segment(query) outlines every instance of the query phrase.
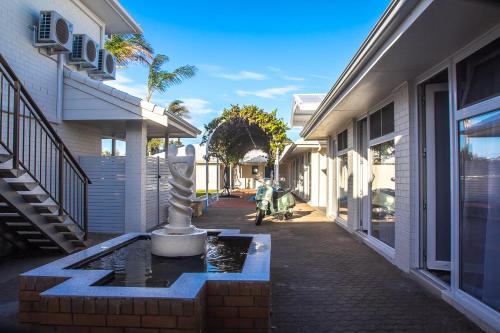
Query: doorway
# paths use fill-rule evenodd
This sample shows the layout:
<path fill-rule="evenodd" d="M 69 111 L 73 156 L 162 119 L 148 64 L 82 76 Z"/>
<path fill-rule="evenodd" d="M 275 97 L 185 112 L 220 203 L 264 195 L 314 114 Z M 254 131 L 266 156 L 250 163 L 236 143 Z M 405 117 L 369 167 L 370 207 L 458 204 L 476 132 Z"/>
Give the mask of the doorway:
<path fill-rule="evenodd" d="M 419 102 L 420 150 L 421 184 L 421 266 L 445 283 L 450 284 L 451 230 L 450 154 L 450 115 L 448 81 L 448 72 L 444 71 L 419 85 L 419 90 L 420 104 Z"/>

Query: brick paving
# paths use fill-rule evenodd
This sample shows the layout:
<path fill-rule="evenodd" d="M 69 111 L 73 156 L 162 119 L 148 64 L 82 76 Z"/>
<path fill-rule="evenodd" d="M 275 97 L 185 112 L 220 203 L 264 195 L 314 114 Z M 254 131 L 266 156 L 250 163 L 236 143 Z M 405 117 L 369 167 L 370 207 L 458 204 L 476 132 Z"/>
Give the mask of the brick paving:
<path fill-rule="evenodd" d="M 303 223 L 299 221 L 274 223 L 267 219 L 258 227 L 253 224 L 254 208 L 232 207 L 238 205 L 234 199 L 224 199 L 233 200 L 231 204 L 222 202 L 216 207 L 212 207 L 206 215 L 198 218 L 193 222 L 199 227 L 212 228 L 239 228 L 242 232 L 257 233 L 268 233 L 272 235 L 272 332 L 459 332 L 481 332 L 481 330 L 455 309 L 426 290 L 406 274 L 398 269 L 336 224 L 328 222 L 314 222 L 312 216 L 320 216 L 323 221 L 327 220 L 321 212 L 315 211 Z M 299 206 L 306 211 L 314 210 L 301 202 Z"/>
<path fill-rule="evenodd" d="M 248 194 L 241 199 L 224 199 L 203 216 L 195 219 L 192 223 L 203 228 L 237 228 L 243 232 L 272 234 L 272 332 L 444 332 L 480 332 L 479 328 L 446 303 L 427 291 L 405 274 L 334 223 L 316 221 L 327 221 L 324 215 L 303 203 L 297 204 L 297 213 L 292 221 L 276 222 L 268 218 L 258 227 L 254 225 L 254 206 L 245 201 Z M 15 275 L 54 259 L 41 257 L 12 260 L 0 264 L 0 326 L 14 324 L 17 319 L 18 295 L 18 280 Z"/>

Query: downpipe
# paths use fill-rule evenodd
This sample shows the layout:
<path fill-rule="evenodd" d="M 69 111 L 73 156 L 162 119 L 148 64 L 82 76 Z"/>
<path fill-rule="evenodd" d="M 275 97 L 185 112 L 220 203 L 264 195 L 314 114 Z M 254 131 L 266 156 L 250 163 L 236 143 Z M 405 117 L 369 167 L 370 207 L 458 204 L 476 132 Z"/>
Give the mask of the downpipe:
<path fill-rule="evenodd" d="M 64 66 L 65 58 L 64 54 L 58 54 L 57 57 L 57 76 L 56 99 L 56 118 L 57 122 L 61 122 L 62 120 L 63 104 L 63 90 L 64 70 Z"/>

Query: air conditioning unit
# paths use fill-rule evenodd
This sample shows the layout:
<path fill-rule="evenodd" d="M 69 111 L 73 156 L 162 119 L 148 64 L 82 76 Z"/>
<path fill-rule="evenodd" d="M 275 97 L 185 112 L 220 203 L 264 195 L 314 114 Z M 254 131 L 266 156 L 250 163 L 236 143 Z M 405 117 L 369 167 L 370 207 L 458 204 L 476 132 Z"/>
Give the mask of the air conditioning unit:
<path fill-rule="evenodd" d="M 70 52 L 72 49 L 73 38 L 72 40 L 72 31 L 73 29 L 72 24 L 55 11 L 41 11 L 40 13 L 35 46 L 50 49 L 51 52 L 56 53 L 63 53 Z"/>
<path fill-rule="evenodd" d="M 73 34 L 73 40 L 72 51 L 69 55 L 69 63 L 72 64 L 79 65 L 80 68 L 93 69 L 98 67 L 98 60 L 99 51 L 98 44 L 86 34 Z"/>
<path fill-rule="evenodd" d="M 116 65 L 114 57 L 108 51 L 104 49 L 100 49 L 98 57 L 98 65 L 97 69 L 89 71 L 92 77 L 98 80 L 114 80 L 116 72 Z"/>

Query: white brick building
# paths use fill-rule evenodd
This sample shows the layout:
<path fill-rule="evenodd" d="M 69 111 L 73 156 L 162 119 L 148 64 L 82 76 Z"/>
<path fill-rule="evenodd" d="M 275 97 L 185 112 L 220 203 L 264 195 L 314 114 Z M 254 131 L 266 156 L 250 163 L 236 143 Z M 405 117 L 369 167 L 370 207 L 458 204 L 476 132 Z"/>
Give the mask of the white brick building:
<path fill-rule="evenodd" d="M 45 47 L 35 47 L 35 30 L 42 10 L 54 10 L 72 24 L 72 34 L 86 34 L 98 43 L 98 48 L 102 48 L 109 34 L 133 34 L 142 32 L 141 28 L 117 0 L 102 1 L 86 0 L 20 0 L 20 1 L 0 1 L 0 19 L 5 23 L 0 35 L 0 52 L 28 92 L 74 156 L 81 161 L 85 159 L 85 171 L 95 177 L 89 188 L 89 229 L 95 231 L 119 232 L 130 231 L 145 231 L 152 220 L 159 222 L 166 210 L 166 202 L 158 203 L 158 211 L 146 209 L 146 192 L 149 188 L 147 178 L 146 139 L 152 137 L 194 137 L 200 133 L 194 126 L 174 116 L 164 114 L 164 109 L 108 86 L 90 77 L 87 71 L 69 64 L 67 55 L 50 55 Z M 126 141 L 126 157 L 101 157 L 103 139 Z M 105 203 L 111 208 L 123 201 L 121 211 L 99 209 L 103 197 L 110 201 Z M 121 166 L 125 169 L 116 169 L 113 174 L 111 168 L 106 175 L 100 168 L 103 164 Z M 113 192 L 114 184 L 123 189 L 121 193 Z M 122 221 L 119 225 L 105 222 L 113 219 Z M 117 163 L 105 163 L 104 159 L 117 159 Z M 160 186 L 167 185 L 158 183 L 156 191 L 160 192 Z M 126 159 L 124 164 L 119 163 L 118 159 Z"/>
<path fill-rule="evenodd" d="M 318 192 L 326 204 L 327 214 L 336 222 L 405 272 L 410 274 L 488 331 L 500 331 L 500 218 L 499 183 L 500 152 L 500 7 L 496 1 L 431 0 L 393 1 L 339 78 L 314 112 L 302 120 L 301 143 L 325 142 L 327 158 L 326 177 L 327 186 L 322 186 L 323 181 L 294 170 L 294 164 L 309 165 L 308 160 L 286 151 L 281 161 L 282 174 L 291 187 L 300 192 L 305 183 L 304 199 L 311 200 L 307 192 Z"/>

